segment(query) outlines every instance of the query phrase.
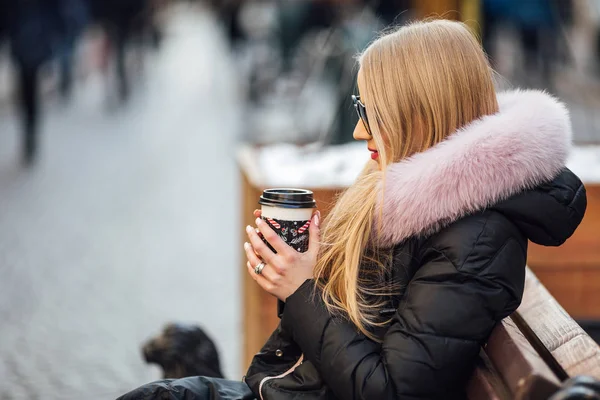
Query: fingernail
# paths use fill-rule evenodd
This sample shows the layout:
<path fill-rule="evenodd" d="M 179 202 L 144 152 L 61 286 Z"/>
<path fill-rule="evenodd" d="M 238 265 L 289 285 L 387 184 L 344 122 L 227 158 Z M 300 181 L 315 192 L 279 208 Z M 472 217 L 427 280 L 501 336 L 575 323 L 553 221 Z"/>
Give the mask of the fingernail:
<path fill-rule="evenodd" d="M 257 225 L 260 225 L 262 222 L 263 221 L 259 218 L 257 218 L 255 222 L 256 222 Z"/>
<path fill-rule="evenodd" d="M 251 233 L 253 229 L 252 228 L 252 227 L 248 225 L 246 228 L 246 232 L 249 233 Z"/>
<path fill-rule="evenodd" d="M 249 248 L 249 243 L 245 242 L 244 245 L 243 244 L 245 250 L 248 250 Z"/>
<path fill-rule="evenodd" d="M 317 213 L 315 215 L 315 224 L 318 229 L 320 226 L 320 213 L 318 210 Z"/>

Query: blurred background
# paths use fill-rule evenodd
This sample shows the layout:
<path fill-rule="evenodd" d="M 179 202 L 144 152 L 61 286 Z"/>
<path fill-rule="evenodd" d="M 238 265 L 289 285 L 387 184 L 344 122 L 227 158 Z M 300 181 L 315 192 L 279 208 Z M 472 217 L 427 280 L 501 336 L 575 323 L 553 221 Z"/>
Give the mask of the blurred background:
<path fill-rule="evenodd" d="M 261 294 L 246 279 L 241 250 L 242 229 L 262 187 L 297 186 L 335 192 L 350 184 L 369 156 L 364 146 L 351 144 L 356 116 L 349 97 L 356 91 L 356 56 L 383 28 L 431 15 L 466 21 L 479 35 L 498 75 L 497 88 L 522 87 L 544 88 L 566 102 L 571 112 L 577 146 L 569 166 L 584 179 L 589 192 L 589 209 L 579 234 L 557 253 L 533 248 L 529 264 L 565 308 L 593 335 L 597 335 L 600 318 L 600 251 L 598 247 L 600 155 L 600 0 L 43 0 L 0 0 L 0 399 L 110 398 L 161 376 L 159 367 L 146 365 L 140 351 L 141 344 L 172 320 L 200 324 L 217 344 L 225 377 L 241 379 L 249 358 L 264 339 L 260 329 L 273 323 L 255 316 Z"/>

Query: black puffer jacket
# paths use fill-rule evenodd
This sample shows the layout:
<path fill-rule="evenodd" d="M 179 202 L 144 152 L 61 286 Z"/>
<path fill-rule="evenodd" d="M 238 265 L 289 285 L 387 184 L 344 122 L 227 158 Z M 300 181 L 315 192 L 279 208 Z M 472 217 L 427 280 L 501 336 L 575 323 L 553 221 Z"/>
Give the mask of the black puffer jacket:
<path fill-rule="evenodd" d="M 387 168 L 383 195 L 381 228 L 377 236 L 377 245 L 393 250 L 393 265 L 385 283 L 398 288 L 379 313 L 392 319 L 388 325 L 373 332 L 381 339 L 378 343 L 367 338 L 345 319 L 331 317 L 317 294 L 313 296 L 313 282 L 308 280 L 286 301 L 280 325 L 254 359 L 245 377 L 252 394 L 232 382 L 229 391 L 223 390 L 223 382 L 208 384 L 198 377 L 148 385 L 127 399 L 151 399 L 163 395 L 173 399 L 246 399 L 254 397 L 265 399 L 348 399 L 451 399 L 464 397 L 464 388 L 480 349 L 497 323 L 518 308 L 523 292 L 528 239 L 542 245 L 558 246 L 570 237 L 583 218 L 586 206 L 585 188 L 577 177 L 565 167 L 571 139 L 570 123 L 565 108 L 551 97 L 540 92 L 516 92 L 499 94 L 500 112 L 472 123 L 433 148 Z"/>
<path fill-rule="evenodd" d="M 585 189 L 579 179 L 564 167 L 570 144 L 570 128 L 567 113 L 559 102 L 541 92 L 509 92 L 499 96 L 501 112 L 471 124 L 440 145 L 388 168 L 386 176 L 383 230 L 379 239 L 381 246 L 394 246 L 392 278 L 400 289 L 381 313 L 393 315 L 391 323 L 377 333 L 382 342 L 377 343 L 360 334 L 350 322 L 330 316 L 318 296 L 313 296 L 313 283 L 308 281 L 286 301 L 280 326 L 254 360 L 245 378 L 256 396 L 271 399 L 319 398 L 360 399 L 440 399 L 461 398 L 481 345 L 486 341 L 496 323 L 517 309 L 523 294 L 528 239 L 543 245 L 558 246 L 570 237 L 583 218 L 586 205 Z M 290 369 L 301 356 L 303 361 L 294 371 Z"/>

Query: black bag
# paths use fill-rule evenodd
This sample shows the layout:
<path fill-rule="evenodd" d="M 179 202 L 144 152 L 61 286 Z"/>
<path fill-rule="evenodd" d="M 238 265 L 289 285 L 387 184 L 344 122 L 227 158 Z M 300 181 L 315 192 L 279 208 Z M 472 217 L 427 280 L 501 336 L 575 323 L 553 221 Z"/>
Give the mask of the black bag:
<path fill-rule="evenodd" d="M 246 383 L 239 381 L 235 381 L 219 378 L 215 378 L 196 376 L 198 377 L 189 377 L 175 380 L 171 379 L 157 381 L 142 386 L 130 392 L 119 397 L 117 400 L 157 400 L 161 399 L 176 400 L 255 400 L 255 396 Z"/>

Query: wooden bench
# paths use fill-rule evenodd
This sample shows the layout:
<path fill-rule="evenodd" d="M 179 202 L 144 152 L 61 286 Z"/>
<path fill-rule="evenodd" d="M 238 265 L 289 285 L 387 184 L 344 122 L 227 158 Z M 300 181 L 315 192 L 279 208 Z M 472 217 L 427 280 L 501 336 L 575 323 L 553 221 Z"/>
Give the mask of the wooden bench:
<path fill-rule="evenodd" d="M 569 377 L 584 375 L 600 380 L 600 348 L 564 310 L 528 268 L 523 301 L 517 312 L 500 323 L 495 329 L 481 352 L 476 369 L 469 383 L 467 390 L 469 399 L 547 399 L 558 391 Z"/>

